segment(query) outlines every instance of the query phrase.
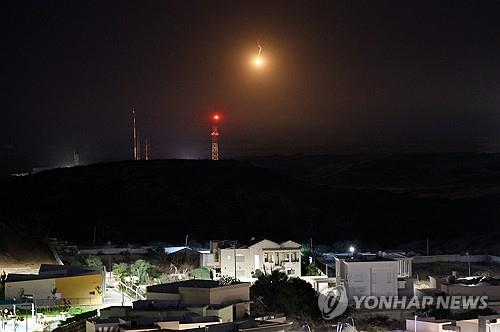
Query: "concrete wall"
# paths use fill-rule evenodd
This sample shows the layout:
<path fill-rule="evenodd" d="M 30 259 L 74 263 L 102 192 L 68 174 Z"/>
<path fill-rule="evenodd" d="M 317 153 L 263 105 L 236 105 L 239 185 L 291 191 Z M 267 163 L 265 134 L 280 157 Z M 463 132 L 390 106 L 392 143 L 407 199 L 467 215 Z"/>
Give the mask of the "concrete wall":
<path fill-rule="evenodd" d="M 474 319 L 470 320 L 466 320 L 458 321 L 457 320 L 456 325 L 460 327 L 460 332 L 477 332 L 478 330 L 478 319 Z"/>
<path fill-rule="evenodd" d="M 210 253 L 200 253 L 200 265 L 206 267 L 214 267 L 218 266 L 218 262 L 215 259 L 215 258 L 214 254 Z"/>
<path fill-rule="evenodd" d="M 150 292 L 146 292 L 146 299 L 151 300 L 166 300 L 179 301 L 180 299 L 180 294 L 164 293 Z"/>
<path fill-rule="evenodd" d="M 250 301 L 250 283 L 240 283 L 237 284 L 220 287 L 210 289 L 210 304 L 218 304 L 230 302 L 241 301 Z"/>
<path fill-rule="evenodd" d="M 133 248 L 113 248 L 103 247 L 105 248 L 100 248 L 80 249 L 78 254 L 91 255 L 120 255 L 124 254 L 137 255 L 147 255 L 151 249 L 155 249 L 153 247 Z"/>
<path fill-rule="evenodd" d="M 206 311 L 206 315 L 209 316 L 216 316 L 220 318 L 221 318 L 223 324 L 224 323 L 233 322 L 233 307 L 234 306 L 230 305 L 219 309 L 207 309 Z"/>
<path fill-rule="evenodd" d="M 251 254 L 249 249 L 236 249 L 236 250 L 227 248 L 229 249 L 221 249 L 220 254 L 220 258 L 221 274 L 224 276 L 229 276 L 234 277 L 236 267 L 236 277 L 251 276 L 251 272 L 255 270 L 253 264 L 251 260 Z M 235 264 L 235 253 L 236 255 L 236 266 Z"/>
<path fill-rule="evenodd" d="M 210 288 L 199 288 L 183 287 L 179 287 L 179 292 L 181 300 L 181 303 L 188 305 L 203 305 L 210 304 Z"/>
<path fill-rule="evenodd" d="M 490 323 L 490 332 L 500 332 L 500 323 Z"/>
<path fill-rule="evenodd" d="M 239 303 L 233 305 L 234 309 L 234 319 L 238 319 L 246 317 L 250 312 L 250 304 L 248 303 Z"/>
<path fill-rule="evenodd" d="M 206 312 L 207 308 L 207 306 L 195 306 L 193 307 L 187 307 L 186 309 L 191 312 L 194 313 L 195 313 L 201 316 L 207 316 Z"/>
<path fill-rule="evenodd" d="M 143 317 L 148 318 L 174 317 L 178 317 L 190 313 L 190 311 L 186 309 L 186 310 L 181 309 L 175 310 L 166 309 L 162 310 L 150 310 L 144 309 L 146 310 L 131 310 L 127 312 L 126 317 L 137 318 Z"/>
<path fill-rule="evenodd" d="M 249 301 L 249 283 L 240 283 L 238 284 L 212 288 L 179 287 L 179 292 L 182 303 L 189 305 L 218 304 L 243 300 L 244 301 Z"/>
<path fill-rule="evenodd" d="M 103 278 L 101 274 L 96 274 L 92 275 L 74 276 L 71 277 L 55 278 L 55 287 L 60 294 L 62 299 L 70 300 L 72 305 L 98 305 L 102 304 L 102 293 L 105 289 L 102 289 L 103 283 Z M 99 294 L 98 288 L 100 288 L 101 294 Z"/>
<path fill-rule="evenodd" d="M 452 284 L 454 285 L 445 284 L 441 284 L 440 289 L 446 293 L 451 296 L 457 295 L 458 296 L 488 296 L 488 300 L 500 300 L 500 286 L 496 286 L 492 285 L 488 286 L 468 286 L 460 285 Z"/>
<path fill-rule="evenodd" d="M 320 292 L 328 288 L 329 287 L 334 287 L 336 283 L 336 279 L 334 278 L 328 278 L 324 276 L 302 276 L 299 278 L 309 283 L 313 288 L 316 292 Z"/>
<path fill-rule="evenodd" d="M 346 262 L 346 279 L 345 277 L 348 295 L 349 297 L 358 296 L 398 296 L 398 285 L 397 281 L 398 265 L 398 261 L 376 261 L 374 262 Z"/>
<path fill-rule="evenodd" d="M 5 295 L 7 299 L 19 298 L 21 289 L 24 289 L 24 295 L 34 295 L 39 304 L 43 305 L 57 298 L 57 303 L 59 303 L 64 299 L 71 301 L 71 305 L 97 305 L 102 304 L 102 295 L 96 290 L 99 286 L 103 291 L 103 280 L 102 275 L 92 275 L 52 278 L 32 280 L 12 282 L 6 283 Z M 52 294 L 55 289 L 56 293 Z"/>
<path fill-rule="evenodd" d="M 120 331 L 119 322 L 109 322 L 100 324 L 89 321 L 86 321 L 86 327 L 85 331 L 88 332 L 116 332 Z"/>
<path fill-rule="evenodd" d="M 99 317 L 102 319 L 108 319 L 112 317 L 122 317 L 126 316 L 127 312 L 127 311 L 131 309 L 131 307 L 121 306 L 113 306 L 115 307 L 110 307 L 102 309 L 99 312 Z"/>
<path fill-rule="evenodd" d="M 49 279 L 30 280 L 26 281 L 8 282 L 5 285 L 5 299 L 15 299 L 19 300 L 21 291 L 23 289 L 25 295 L 35 295 L 36 299 L 41 300 L 45 300 L 54 298 L 52 292 L 56 286 L 54 278 L 47 278 Z"/>
<path fill-rule="evenodd" d="M 183 330 L 199 328 L 203 328 L 212 325 L 221 323 L 219 322 L 206 322 L 184 323 L 180 323 L 177 321 L 169 321 L 165 322 L 156 322 L 155 324 L 159 326 L 162 329 L 179 330 Z"/>
<path fill-rule="evenodd" d="M 471 256 L 463 255 L 435 255 L 431 256 L 413 256 L 413 264 L 426 263 L 449 262 L 457 262 L 468 263 L 466 262 L 477 263 L 500 264 L 500 257 L 491 255 L 469 255 Z"/>
<path fill-rule="evenodd" d="M 417 332 L 443 332 L 446 330 L 443 330 L 443 325 L 446 325 L 451 324 L 451 321 L 427 321 L 417 320 Z M 409 331 L 415 332 L 415 321 L 407 318 L 406 323 L 406 330 Z"/>

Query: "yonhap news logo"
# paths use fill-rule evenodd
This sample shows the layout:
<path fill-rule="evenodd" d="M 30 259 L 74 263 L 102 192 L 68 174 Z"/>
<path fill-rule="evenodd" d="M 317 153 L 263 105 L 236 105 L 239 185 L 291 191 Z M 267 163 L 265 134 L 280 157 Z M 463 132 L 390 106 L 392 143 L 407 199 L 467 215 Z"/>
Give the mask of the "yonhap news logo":
<path fill-rule="evenodd" d="M 407 297 L 389 296 L 353 296 L 354 307 L 357 309 L 374 310 L 414 310 L 423 309 L 431 307 L 438 309 L 465 310 L 486 309 L 488 305 L 487 301 L 489 297 L 485 296 L 440 296 L 436 297 L 430 296 L 424 296 L 420 297 L 414 296 Z"/>
<path fill-rule="evenodd" d="M 364 310 L 415 310 L 433 307 L 437 309 L 464 310 L 486 309 L 488 306 L 488 296 L 439 296 L 441 297 L 425 296 L 420 297 L 414 296 L 407 297 L 389 296 L 352 296 L 351 301 L 353 308 Z M 318 300 L 318 306 L 324 319 L 330 320 L 340 316 L 345 312 L 349 304 L 349 299 L 344 285 L 332 288 L 328 288 L 319 293 Z"/>
<path fill-rule="evenodd" d="M 346 310 L 348 306 L 348 299 L 345 287 L 341 285 L 336 287 L 326 289 L 320 292 L 318 298 L 318 306 L 321 312 L 322 316 L 325 320 L 330 320 L 342 315 Z"/>

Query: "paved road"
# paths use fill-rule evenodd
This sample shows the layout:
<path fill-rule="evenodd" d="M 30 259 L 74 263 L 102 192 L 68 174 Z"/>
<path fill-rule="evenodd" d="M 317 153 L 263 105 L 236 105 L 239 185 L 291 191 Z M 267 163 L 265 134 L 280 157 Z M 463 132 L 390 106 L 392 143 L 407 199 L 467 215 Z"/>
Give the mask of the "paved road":
<path fill-rule="evenodd" d="M 117 290 L 118 289 L 112 288 L 107 288 L 105 294 L 104 303 L 102 307 L 117 306 L 125 305 L 126 306 L 131 306 L 134 299 L 131 298 L 127 295 L 122 296 L 122 293 Z"/>

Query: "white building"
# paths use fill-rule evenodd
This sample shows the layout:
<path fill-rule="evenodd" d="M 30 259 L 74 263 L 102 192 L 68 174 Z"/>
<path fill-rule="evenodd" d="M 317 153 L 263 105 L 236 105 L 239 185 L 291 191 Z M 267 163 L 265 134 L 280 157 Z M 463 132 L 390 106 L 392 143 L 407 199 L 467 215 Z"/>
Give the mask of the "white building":
<path fill-rule="evenodd" d="M 481 316 L 477 319 L 463 320 L 456 321 L 448 320 L 436 320 L 432 317 L 428 318 L 417 317 L 416 319 L 406 319 L 406 331 L 413 332 L 447 332 L 451 331 L 464 332 L 500 332 L 500 323 L 496 322 L 500 316 L 498 315 L 486 316 Z"/>
<path fill-rule="evenodd" d="M 218 243 L 211 248 L 217 251 L 216 256 L 220 264 L 220 271 L 222 276 L 230 276 L 238 278 L 254 278 L 259 271 L 265 274 L 269 274 L 273 271 L 280 271 L 292 277 L 296 277 L 301 275 L 301 245 L 290 240 L 279 244 L 269 240 L 265 239 L 260 241 L 253 241 L 247 244 L 242 245 L 235 242 Z"/>
<path fill-rule="evenodd" d="M 382 252 L 378 254 L 384 257 L 393 259 L 398 261 L 398 278 L 411 278 L 413 273 L 412 268 L 413 258 L 407 256 L 403 253 L 399 252 Z"/>
<path fill-rule="evenodd" d="M 359 296 L 398 296 L 398 282 L 399 264 L 398 260 L 373 254 L 355 254 L 353 255 L 340 255 L 335 257 L 336 275 L 336 281 L 337 285 L 344 285 L 347 291 L 348 297 Z"/>

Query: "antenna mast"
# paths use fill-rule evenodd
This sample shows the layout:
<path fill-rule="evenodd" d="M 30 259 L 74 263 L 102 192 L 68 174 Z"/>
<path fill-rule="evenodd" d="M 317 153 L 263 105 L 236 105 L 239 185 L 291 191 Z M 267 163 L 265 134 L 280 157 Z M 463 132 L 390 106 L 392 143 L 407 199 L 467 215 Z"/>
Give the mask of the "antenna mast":
<path fill-rule="evenodd" d="M 136 122 L 135 111 L 133 110 L 133 150 L 133 160 L 138 160 L 138 146 L 137 135 Z"/>

